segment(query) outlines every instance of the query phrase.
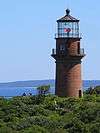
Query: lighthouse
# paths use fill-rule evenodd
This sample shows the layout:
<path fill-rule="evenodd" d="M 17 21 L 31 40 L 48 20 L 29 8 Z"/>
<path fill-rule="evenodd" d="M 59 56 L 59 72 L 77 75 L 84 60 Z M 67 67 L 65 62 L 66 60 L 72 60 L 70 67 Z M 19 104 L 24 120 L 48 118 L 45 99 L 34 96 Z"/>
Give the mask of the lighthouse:
<path fill-rule="evenodd" d="M 65 16 L 60 19 L 57 20 L 57 32 L 55 36 L 56 42 L 56 49 L 52 49 L 52 57 L 55 59 L 56 67 L 55 92 L 56 95 L 62 97 L 81 97 L 83 96 L 82 83 L 81 72 L 81 68 L 82 58 L 86 55 L 84 54 L 84 50 L 85 49 L 81 48 L 81 39 L 82 39 L 80 35 L 79 24 L 79 20 L 75 18 L 70 15 L 70 10 L 68 9 L 67 8 Z"/>

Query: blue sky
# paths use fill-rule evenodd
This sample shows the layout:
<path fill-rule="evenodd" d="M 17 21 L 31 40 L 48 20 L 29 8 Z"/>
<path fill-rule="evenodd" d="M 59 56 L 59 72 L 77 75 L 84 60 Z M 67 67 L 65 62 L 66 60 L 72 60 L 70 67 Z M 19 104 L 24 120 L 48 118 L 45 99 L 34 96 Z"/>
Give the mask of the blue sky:
<path fill-rule="evenodd" d="M 35 0 L 0 0 L 0 82 L 14 81 L 25 80 L 48 79 L 55 78 L 55 64 L 53 59 L 50 55 L 51 53 L 51 49 L 55 47 L 54 35 L 56 31 L 56 20 L 61 17 L 65 14 L 65 10 L 68 6 L 71 10 L 71 14 L 82 21 L 80 21 L 81 33 L 83 34 L 83 38 L 81 42 L 82 47 L 84 47 L 87 55 L 84 59 L 82 64 L 83 74 L 83 79 L 100 79 L 100 63 L 99 59 L 100 55 L 100 18 L 100 0 L 90 0 L 86 1 L 76 0 L 78 1 L 72 0 Z"/>

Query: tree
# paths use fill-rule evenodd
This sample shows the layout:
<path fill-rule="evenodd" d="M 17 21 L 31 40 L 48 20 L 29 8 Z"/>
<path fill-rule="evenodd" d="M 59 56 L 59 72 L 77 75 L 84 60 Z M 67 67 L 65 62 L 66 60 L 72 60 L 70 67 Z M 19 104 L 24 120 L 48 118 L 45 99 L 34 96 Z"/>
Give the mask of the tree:
<path fill-rule="evenodd" d="M 49 93 L 50 85 L 42 85 L 44 86 L 40 86 L 37 88 L 39 96 L 40 95 L 44 95 L 48 93 Z"/>
<path fill-rule="evenodd" d="M 90 94 L 91 95 L 96 94 L 100 94 L 100 86 L 95 86 L 97 87 L 91 87 L 87 89 L 89 90 L 86 90 L 86 94 Z"/>

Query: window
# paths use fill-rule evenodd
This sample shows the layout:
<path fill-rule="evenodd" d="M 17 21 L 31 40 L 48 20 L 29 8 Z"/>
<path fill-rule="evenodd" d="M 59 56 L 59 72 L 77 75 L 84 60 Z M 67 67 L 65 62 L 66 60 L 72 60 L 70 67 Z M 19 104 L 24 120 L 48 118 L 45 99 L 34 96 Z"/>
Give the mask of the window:
<path fill-rule="evenodd" d="M 65 51 L 65 46 L 66 45 L 62 44 L 60 46 L 60 51 Z"/>

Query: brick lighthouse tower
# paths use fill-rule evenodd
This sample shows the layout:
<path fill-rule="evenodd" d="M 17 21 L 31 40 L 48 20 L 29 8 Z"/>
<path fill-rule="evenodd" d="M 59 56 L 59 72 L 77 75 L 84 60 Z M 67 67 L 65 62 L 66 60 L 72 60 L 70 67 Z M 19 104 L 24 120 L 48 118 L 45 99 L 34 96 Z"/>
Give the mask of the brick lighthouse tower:
<path fill-rule="evenodd" d="M 56 73 L 55 90 L 55 94 L 62 97 L 68 96 L 71 97 L 81 97 L 83 94 L 82 86 L 81 71 L 81 59 L 85 56 L 84 51 L 85 50 L 80 48 L 80 43 L 81 39 L 79 31 L 79 20 L 75 18 L 70 15 L 70 11 L 68 8 L 66 11 L 66 15 L 57 21 L 57 33 L 55 38 L 56 40 L 56 49 L 53 49 L 52 52 L 52 56 L 56 61 Z"/>

